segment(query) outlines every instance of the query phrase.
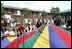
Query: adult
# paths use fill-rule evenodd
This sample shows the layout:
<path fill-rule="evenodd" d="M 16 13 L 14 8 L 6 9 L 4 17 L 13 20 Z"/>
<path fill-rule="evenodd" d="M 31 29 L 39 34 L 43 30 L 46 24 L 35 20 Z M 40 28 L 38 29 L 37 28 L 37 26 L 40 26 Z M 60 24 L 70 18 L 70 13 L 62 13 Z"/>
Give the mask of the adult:
<path fill-rule="evenodd" d="M 58 17 L 58 21 L 57 19 L 58 23 L 57 25 L 60 26 L 61 18 L 62 17 Z"/>
<path fill-rule="evenodd" d="M 54 24 L 58 26 L 58 19 L 57 17 L 54 21 Z"/>
<path fill-rule="evenodd" d="M 39 19 L 36 26 L 38 29 L 41 25 L 41 23 Z"/>
<path fill-rule="evenodd" d="M 63 18 L 61 22 L 61 28 L 64 28 L 65 22 L 65 18 Z"/>
<path fill-rule="evenodd" d="M 71 18 L 69 17 L 68 16 L 66 20 L 67 26 L 68 29 L 68 26 L 71 26 Z"/>
<path fill-rule="evenodd" d="M 4 26 L 7 27 L 7 19 L 5 19 L 4 22 Z"/>
<path fill-rule="evenodd" d="M 54 25 L 54 20 L 51 18 L 50 17 L 47 23 L 48 26 L 53 25 Z"/>

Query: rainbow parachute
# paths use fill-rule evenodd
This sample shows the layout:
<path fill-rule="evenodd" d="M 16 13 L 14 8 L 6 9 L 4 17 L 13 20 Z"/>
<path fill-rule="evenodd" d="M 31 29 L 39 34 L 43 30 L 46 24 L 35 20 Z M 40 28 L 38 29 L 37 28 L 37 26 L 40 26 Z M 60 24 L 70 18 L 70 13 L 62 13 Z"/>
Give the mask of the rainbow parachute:
<path fill-rule="evenodd" d="M 8 37 L 4 38 L 1 42 L 1 48 L 71 48 L 71 32 L 65 30 L 56 26 L 42 26 L 37 30 L 35 30 L 31 32 L 25 34 L 19 37 Z"/>

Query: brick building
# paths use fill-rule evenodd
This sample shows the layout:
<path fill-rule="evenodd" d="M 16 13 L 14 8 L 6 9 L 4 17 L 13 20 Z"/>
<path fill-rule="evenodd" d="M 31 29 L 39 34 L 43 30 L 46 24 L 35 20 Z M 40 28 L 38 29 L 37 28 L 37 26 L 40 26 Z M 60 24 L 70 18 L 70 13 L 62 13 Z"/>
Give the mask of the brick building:
<path fill-rule="evenodd" d="M 44 17 L 41 16 L 41 12 L 43 12 L 38 10 L 33 10 L 29 9 L 32 13 L 33 14 L 29 14 L 31 15 L 26 18 L 24 16 L 23 12 L 23 8 L 16 7 L 10 6 L 3 6 L 5 11 L 5 15 L 3 16 L 8 17 L 9 17 L 15 20 L 17 24 L 29 23 L 28 22 L 29 18 L 31 21 L 33 19 L 37 21 L 39 18 L 42 22 L 43 17 L 45 20 L 49 18 L 47 17 L 50 17 L 50 13 L 48 13 L 48 16 Z"/>

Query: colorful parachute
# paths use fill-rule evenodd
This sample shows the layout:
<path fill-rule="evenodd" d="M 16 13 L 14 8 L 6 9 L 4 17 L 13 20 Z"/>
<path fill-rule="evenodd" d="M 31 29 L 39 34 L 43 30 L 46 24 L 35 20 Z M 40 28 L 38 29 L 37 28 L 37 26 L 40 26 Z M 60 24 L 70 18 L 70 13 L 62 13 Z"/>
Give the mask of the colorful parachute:
<path fill-rule="evenodd" d="M 65 30 L 56 26 L 43 26 L 41 27 L 37 30 L 35 30 L 31 32 L 25 34 L 19 37 L 7 37 L 1 41 L 1 48 L 71 48 L 71 32 Z"/>

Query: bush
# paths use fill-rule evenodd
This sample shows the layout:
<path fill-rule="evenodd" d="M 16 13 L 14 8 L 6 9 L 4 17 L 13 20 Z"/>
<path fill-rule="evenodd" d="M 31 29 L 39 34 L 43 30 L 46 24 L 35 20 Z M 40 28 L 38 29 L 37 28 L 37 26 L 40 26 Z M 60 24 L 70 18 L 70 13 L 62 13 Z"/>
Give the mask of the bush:
<path fill-rule="evenodd" d="M 3 20 L 4 19 L 2 15 L 1 16 L 1 20 Z"/>

